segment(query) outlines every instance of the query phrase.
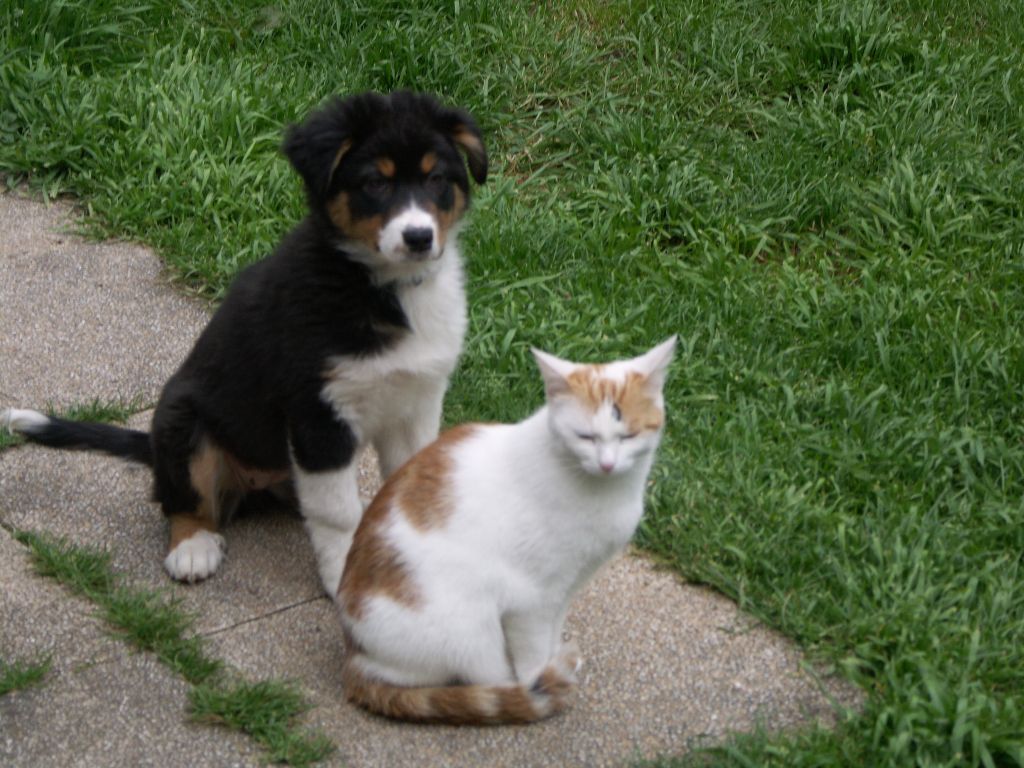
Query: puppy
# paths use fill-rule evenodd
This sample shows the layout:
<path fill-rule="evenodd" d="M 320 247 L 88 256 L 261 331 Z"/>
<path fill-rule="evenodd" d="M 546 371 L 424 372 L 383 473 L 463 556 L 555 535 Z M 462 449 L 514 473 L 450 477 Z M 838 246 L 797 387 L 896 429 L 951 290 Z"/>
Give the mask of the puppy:
<path fill-rule="evenodd" d="M 172 578 L 193 583 L 214 574 L 223 559 L 224 541 L 220 529 L 245 494 L 263 490 L 296 494 L 326 591 L 334 595 L 362 506 L 357 490 L 356 456 L 366 443 L 375 446 L 385 478 L 438 434 L 444 392 L 460 353 L 467 322 L 462 266 L 455 238 L 471 197 L 466 165 L 477 184 L 486 180 L 488 159 L 478 126 L 469 114 L 424 95 L 400 91 L 387 96 L 371 93 L 333 100 L 287 131 L 282 150 L 305 183 L 310 212 L 270 256 L 242 271 L 182 365 L 163 387 L 149 433 L 109 425 L 75 423 L 28 410 L 7 410 L 0 420 L 33 442 L 54 447 L 94 449 L 152 466 L 154 497 L 170 520 L 170 543 L 164 566 Z"/>

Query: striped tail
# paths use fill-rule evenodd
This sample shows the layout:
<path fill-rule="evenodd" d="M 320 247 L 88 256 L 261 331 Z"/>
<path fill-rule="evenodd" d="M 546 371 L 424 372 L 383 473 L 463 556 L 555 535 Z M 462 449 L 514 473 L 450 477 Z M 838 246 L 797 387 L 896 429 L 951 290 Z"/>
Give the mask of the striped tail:
<path fill-rule="evenodd" d="M 575 650 L 565 650 L 550 663 L 531 686 L 514 685 L 504 686 L 463 685 L 428 687 L 401 687 L 372 678 L 359 669 L 358 655 L 348 657 L 343 674 L 347 699 L 373 712 L 390 718 L 428 723 L 472 725 L 524 724 L 542 720 L 564 709 L 576 681 L 576 672 L 580 663 Z"/>
<path fill-rule="evenodd" d="M 153 456 L 148 433 L 103 423 L 77 422 L 46 415 L 33 410 L 19 409 L 8 409 L 0 413 L 0 424 L 14 433 L 21 434 L 31 442 L 54 448 L 96 450 L 121 458 L 152 466 Z"/>

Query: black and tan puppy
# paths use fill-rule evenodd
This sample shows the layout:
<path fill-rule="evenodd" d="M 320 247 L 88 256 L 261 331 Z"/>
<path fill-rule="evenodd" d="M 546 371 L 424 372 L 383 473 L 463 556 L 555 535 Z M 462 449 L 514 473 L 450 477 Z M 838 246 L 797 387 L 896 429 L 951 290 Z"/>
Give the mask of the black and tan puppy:
<path fill-rule="evenodd" d="M 398 92 L 388 96 L 369 93 L 332 101 L 287 132 L 282 150 L 306 183 L 310 212 L 270 256 L 241 272 L 184 363 L 164 386 L 149 433 L 105 425 L 69 422 L 28 410 L 7 410 L 0 419 L 32 441 L 49 446 L 98 450 L 153 466 L 154 497 L 170 520 L 170 543 L 164 566 L 175 580 L 197 581 L 214 574 L 223 557 L 222 525 L 244 493 L 293 486 L 316 553 L 324 588 L 334 595 L 362 506 L 357 491 L 356 453 L 366 444 L 375 445 L 385 477 L 438 434 L 443 395 L 461 350 L 466 324 L 463 272 L 455 238 L 471 195 L 464 157 L 476 183 L 487 176 L 487 156 L 478 128 L 469 113 L 443 106 L 428 95 Z"/>

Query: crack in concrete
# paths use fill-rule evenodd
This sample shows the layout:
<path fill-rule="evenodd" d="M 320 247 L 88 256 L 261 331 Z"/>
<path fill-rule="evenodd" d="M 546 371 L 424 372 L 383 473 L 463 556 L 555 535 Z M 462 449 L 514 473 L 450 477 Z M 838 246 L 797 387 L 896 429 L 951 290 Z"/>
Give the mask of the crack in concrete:
<path fill-rule="evenodd" d="M 320 601 L 329 599 L 325 596 L 318 596 L 299 601 L 292 604 L 280 607 L 266 613 L 246 618 L 229 625 L 195 633 L 199 636 L 207 638 L 225 633 L 242 626 L 285 613 L 294 609 Z"/>

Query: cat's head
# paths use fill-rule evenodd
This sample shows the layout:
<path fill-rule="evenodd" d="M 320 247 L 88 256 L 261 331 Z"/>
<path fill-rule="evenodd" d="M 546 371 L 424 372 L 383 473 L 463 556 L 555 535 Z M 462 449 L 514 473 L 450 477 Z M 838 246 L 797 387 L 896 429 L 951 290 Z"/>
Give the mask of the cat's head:
<path fill-rule="evenodd" d="M 673 356 L 676 340 L 675 335 L 639 357 L 602 364 L 583 364 L 570 362 L 536 349 L 533 353 L 545 383 L 550 426 L 557 439 L 578 459 L 583 470 L 592 475 L 612 475 L 626 473 L 658 446 L 664 421 L 663 387 L 668 366 Z"/>

